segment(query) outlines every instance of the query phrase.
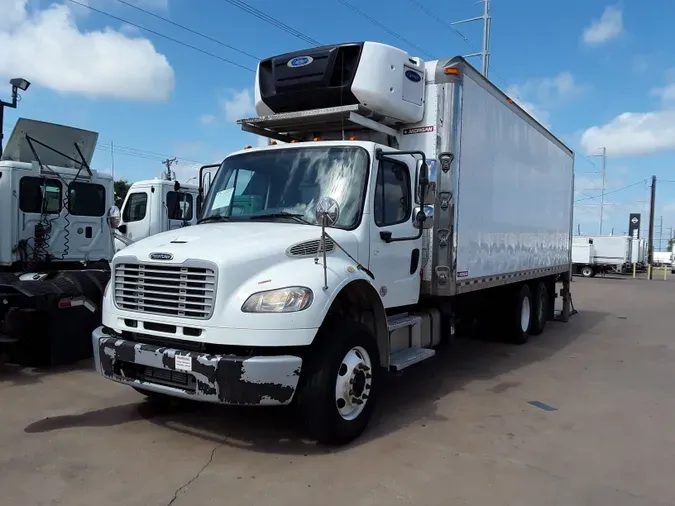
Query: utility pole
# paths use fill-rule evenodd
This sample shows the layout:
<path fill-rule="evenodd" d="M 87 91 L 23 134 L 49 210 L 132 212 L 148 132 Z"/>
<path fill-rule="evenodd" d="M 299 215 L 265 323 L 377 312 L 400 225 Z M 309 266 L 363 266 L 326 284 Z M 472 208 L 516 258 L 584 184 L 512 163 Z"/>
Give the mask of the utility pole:
<path fill-rule="evenodd" d="M 600 214 L 599 235 L 602 235 L 603 224 L 604 210 L 604 199 L 606 183 L 606 149 L 604 146 L 602 149 L 602 178 L 601 193 Z"/>
<path fill-rule="evenodd" d="M 482 61 L 482 73 L 486 78 L 488 77 L 490 62 L 490 47 L 491 25 L 491 0 L 480 0 L 484 5 L 484 10 L 483 15 L 450 23 L 452 25 L 467 23 L 477 21 L 483 21 L 483 36 L 482 51 L 463 56 L 466 58 L 480 56 Z M 461 36 L 468 40 L 460 33 Z"/>
<path fill-rule="evenodd" d="M 659 231 L 659 237 L 658 250 L 661 251 L 663 250 L 663 244 L 662 246 L 663 236 L 663 216 L 660 216 Z"/>
<path fill-rule="evenodd" d="M 652 269 L 654 248 L 653 247 L 654 219 L 655 206 L 656 186 L 656 176 L 652 176 L 650 207 L 649 227 L 648 248 L 648 279 L 652 280 L 653 274 Z"/>
<path fill-rule="evenodd" d="M 166 166 L 166 174 L 165 172 L 166 179 L 170 181 L 172 179 L 172 175 L 171 166 L 175 163 L 177 164 L 178 162 L 176 157 L 162 161 L 162 164 Z"/>

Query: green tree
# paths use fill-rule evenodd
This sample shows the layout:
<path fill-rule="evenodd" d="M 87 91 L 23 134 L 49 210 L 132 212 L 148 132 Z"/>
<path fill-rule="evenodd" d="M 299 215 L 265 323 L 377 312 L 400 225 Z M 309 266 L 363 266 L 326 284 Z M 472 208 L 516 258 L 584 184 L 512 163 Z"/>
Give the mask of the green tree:
<path fill-rule="evenodd" d="M 114 182 L 115 205 L 119 208 L 121 208 L 130 187 L 130 183 L 126 180 L 119 180 Z"/>
<path fill-rule="evenodd" d="M 667 251 L 669 252 L 673 252 L 673 247 L 675 244 L 675 239 L 669 239 L 668 244 Z"/>

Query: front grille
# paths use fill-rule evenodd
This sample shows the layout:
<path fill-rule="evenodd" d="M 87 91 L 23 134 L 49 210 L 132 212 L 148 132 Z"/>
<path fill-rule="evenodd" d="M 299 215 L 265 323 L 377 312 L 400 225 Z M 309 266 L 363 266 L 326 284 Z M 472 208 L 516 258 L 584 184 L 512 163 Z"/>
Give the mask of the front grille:
<path fill-rule="evenodd" d="M 212 313 L 215 295 L 216 276 L 214 269 L 191 267 L 123 263 L 115 266 L 115 274 L 114 285 L 116 306 L 121 309 L 151 314 L 207 319 Z"/>

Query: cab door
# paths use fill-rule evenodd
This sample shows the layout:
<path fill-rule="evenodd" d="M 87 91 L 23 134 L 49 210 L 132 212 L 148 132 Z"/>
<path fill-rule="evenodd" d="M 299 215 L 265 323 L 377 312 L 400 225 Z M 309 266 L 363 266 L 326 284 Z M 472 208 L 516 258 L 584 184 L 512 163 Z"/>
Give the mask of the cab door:
<path fill-rule="evenodd" d="M 64 249 L 63 253 L 67 259 L 75 257 L 79 260 L 89 260 L 94 261 L 109 258 L 110 238 L 106 225 L 107 202 L 112 200 L 112 196 L 106 194 L 106 188 L 102 185 L 89 180 L 85 181 L 72 181 L 68 186 L 68 195 L 65 204 L 64 218 L 58 222 L 62 224 L 69 230 L 62 230 L 62 245 Z"/>
<path fill-rule="evenodd" d="M 194 205 L 195 201 L 193 195 L 187 191 L 183 190 L 176 191 L 168 187 L 164 187 L 164 194 L 163 203 L 165 214 L 165 230 L 171 230 L 191 225 L 194 221 L 195 217 L 195 212 Z"/>
<path fill-rule="evenodd" d="M 152 209 L 149 204 L 151 195 L 149 188 L 137 188 L 127 194 L 123 206 L 121 222 L 118 231 L 128 239 L 133 242 L 142 239 L 151 235 L 150 230 L 150 224 L 152 216 Z"/>
<path fill-rule="evenodd" d="M 375 277 L 374 284 L 380 294 L 385 308 L 393 308 L 416 303 L 419 299 L 422 238 L 412 240 L 419 232 L 414 226 L 414 208 L 413 192 L 416 163 L 411 156 L 384 157 L 378 163 L 375 180 L 371 184 L 371 233 L 370 242 L 371 246 L 369 268 Z M 388 242 L 396 238 L 405 240 Z"/>

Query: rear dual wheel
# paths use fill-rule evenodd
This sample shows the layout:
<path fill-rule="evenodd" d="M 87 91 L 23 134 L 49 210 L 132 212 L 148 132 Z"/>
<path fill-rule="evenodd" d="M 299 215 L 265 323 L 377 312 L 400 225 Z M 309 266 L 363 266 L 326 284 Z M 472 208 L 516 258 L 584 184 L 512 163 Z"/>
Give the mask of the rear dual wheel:
<path fill-rule="evenodd" d="M 534 285 L 534 294 L 528 284 L 523 284 L 518 288 L 516 288 L 516 296 L 511 299 L 512 301 L 509 313 L 509 341 L 515 344 L 525 344 L 531 335 L 538 335 L 542 333 L 546 325 L 548 319 L 549 305 L 549 296 L 546 284 L 542 281 L 538 281 Z"/>

